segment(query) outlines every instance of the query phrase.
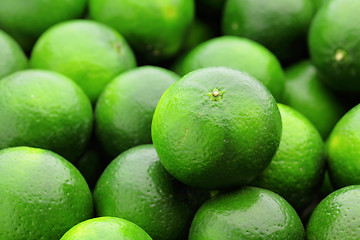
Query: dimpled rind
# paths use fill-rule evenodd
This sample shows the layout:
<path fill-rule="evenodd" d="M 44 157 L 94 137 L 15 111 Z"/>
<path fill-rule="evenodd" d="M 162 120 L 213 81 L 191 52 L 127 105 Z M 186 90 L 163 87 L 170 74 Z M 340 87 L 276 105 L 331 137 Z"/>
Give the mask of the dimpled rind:
<path fill-rule="evenodd" d="M 18 146 L 27 146 L 43 148 L 56 152 L 70 161 L 77 159 L 83 152 L 90 137 L 92 129 L 92 108 L 89 100 L 82 90 L 72 81 L 66 77 L 54 72 L 39 70 L 27 70 L 17 72 L 6 77 L 0 81 L 0 149 Z"/>
<path fill-rule="evenodd" d="M 196 214 L 192 223 L 189 235 L 189 240 L 216 240 L 220 239 L 225 240 L 241 239 L 252 240 L 303 240 L 305 237 L 305 232 L 301 221 L 295 210 L 280 196 L 270 191 L 263 189 L 251 187 L 246 187 L 239 190 L 217 196 L 205 202 Z"/>
<path fill-rule="evenodd" d="M 56 154 L 49 151 L 35 148 L 23 147 L 7 148 L 0 151 L 0 194 L 1 198 L 0 205 L 0 239 L 7 239 L 18 240 L 22 239 L 35 240 L 57 240 L 68 230 L 76 224 L 92 217 L 93 209 L 91 193 L 85 180 L 77 169 L 68 161 Z"/>
<path fill-rule="evenodd" d="M 100 217 L 98 218 L 90 219 L 78 224 L 69 230 L 60 240 L 97 240 L 101 239 L 112 240 L 153 240 L 145 231 L 135 224 L 131 222 L 124 219 L 112 217 Z"/>
<path fill-rule="evenodd" d="M 231 187 L 236 187 L 247 184 L 266 168 L 277 150 L 281 135 L 281 121 L 280 114 L 274 99 L 268 90 L 257 80 L 247 74 L 228 68 L 218 67 L 220 68 L 208 68 L 197 70 L 185 76 L 170 87 L 161 98 L 155 111 L 152 124 L 152 138 L 155 148 L 164 167 L 176 178 L 190 186 L 211 189 Z M 211 94 L 215 88 L 224 94 L 214 98 Z"/>
<path fill-rule="evenodd" d="M 101 216 L 111 216 L 123 218 L 133 222 L 144 229 L 149 235 L 155 239 L 162 240 L 173 240 L 182 239 L 187 233 L 193 216 L 198 206 L 205 200 L 209 194 L 202 191 L 192 190 L 178 181 L 168 174 L 161 164 L 153 145 L 141 145 L 130 149 L 124 152 L 111 162 L 100 178 L 96 186 L 94 193 L 94 200 L 97 213 Z"/>
<path fill-rule="evenodd" d="M 355 240 L 359 239 L 360 231 L 359 227 L 360 221 L 360 186 L 358 185 L 345 187 L 334 192 L 329 195 L 316 207 L 309 220 L 307 228 L 307 240 L 319 240 L 338 239 Z"/>

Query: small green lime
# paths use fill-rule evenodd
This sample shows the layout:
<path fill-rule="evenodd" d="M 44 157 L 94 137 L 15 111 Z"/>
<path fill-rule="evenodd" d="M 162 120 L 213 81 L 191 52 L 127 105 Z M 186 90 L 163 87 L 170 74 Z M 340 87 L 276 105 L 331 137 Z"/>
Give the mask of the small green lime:
<path fill-rule="evenodd" d="M 157 154 L 153 145 L 142 145 L 130 149 L 124 152 L 111 162 L 100 178 L 96 186 L 94 193 L 94 199 L 97 213 L 101 216 L 109 216 L 120 217 L 133 222 L 141 227 L 153 238 L 159 240 L 174 240 L 183 239 L 187 233 L 193 216 L 198 207 L 209 194 L 204 194 L 203 191 L 197 191 L 193 190 L 179 182 L 166 172 L 161 164 Z"/>
<path fill-rule="evenodd" d="M 78 224 L 69 230 L 60 240 L 98 240 L 102 239 L 107 240 L 152 240 L 152 238 L 143 230 L 135 224 L 126 220 L 118 218 L 112 217 L 100 217 L 87 220 Z"/>
<path fill-rule="evenodd" d="M 18 146 L 26 146 L 37 147 L 51 150 L 61 155 L 71 161 L 76 160 L 84 151 L 91 134 L 92 128 L 92 108 L 89 100 L 82 90 L 72 81 L 66 77 L 54 72 L 39 70 L 26 70 L 11 74 L 0 81 L 0 149 Z"/>
<path fill-rule="evenodd" d="M 259 80 L 268 88 L 275 98 L 276 100 L 280 100 L 283 93 L 285 82 L 284 72 L 279 62 L 271 52 L 259 44 L 251 40 L 232 36 L 224 36 L 209 40 L 201 44 L 189 53 L 185 58 L 182 65 L 183 70 L 182 75 L 186 74 L 197 69 L 209 67 L 220 67 L 218 66 L 228 67 L 246 72 Z"/>
<path fill-rule="evenodd" d="M 108 154 L 115 157 L 123 151 L 140 144 L 151 144 L 151 125 L 152 119 L 157 103 L 164 92 L 168 88 L 180 78 L 177 74 L 163 68 L 151 66 L 144 66 L 126 72 L 115 78 L 106 88 L 101 95 L 97 103 L 95 112 L 96 126 L 96 131 L 98 139 Z"/>
<path fill-rule="evenodd" d="M 268 90 L 256 79 L 240 71 L 222 67 L 214 67 L 197 70 L 188 74 L 171 86 L 162 96 L 155 110 L 152 125 L 152 139 L 157 152 L 164 167 L 174 176 L 181 181 L 191 186 L 211 189 L 233 187 L 247 184 L 265 169 L 270 162 L 278 147 L 281 135 L 281 118 L 275 100 Z"/>
<path fill-rule="evenodd" d="M 310 218 L 307 228 L 307 240 L 324 240 L 335 239 L 358 240 L 360 235 L 360 230 L 359 226 L 360 220 L 360 186 L 358 185 L 345 187 L 334 192 L 327 196 L 315 209 Z"/>
<path fill-rule="evenodd" d="M 89 97 L 92 103 L 95 103 L 98 97 L 108 83 L 119 74 L 136 66 L 136 62 L 132 51 L 123 37 L 112 29 L 102 24 L 88 20 L 72 20 L 53 26 L 42 35 L 34 47 L 30 61 L 32 68 L 45 69 L 55 71 L 63 74 L 69 77 L 79 85 Z"/>
<path fill-rule="evenodd" d="M 297 210 L 303 209 L 315 198 L 316 194 L 320 187 L 324 176 L 324 144 L 320 135 L 313 125 L 302 115 L 286 105 L 278 104 L 282 120 L 282 136 L 279 148 L 275 156 L 267 168 L 257 178 L 253 184 L 259 187 L 271 190 L 283 197 Z"/>
<path fill-rule="evenodd" d="M 25 69 L 28 65 L 28 61 L 27 58 L 21 48 L 15 40 L 14 40 L 6 33 L 0 30 L 0 60 L 1 58 L 0 65 L 0 79 L 8 75 L 17 71 Z"/>
<path fill-rule="evenodd" d="M 77 169 L 68 161 L 56 154 L 49 151 L 35 148 L 23 147 L 7 148 L 0 151 L 0 194 L 1 198 L 0 205 L 0 239 L 19 240 L 25 239 L 30 240 L 57 240 L 68 230 L 76 224 L 92 217 L 93 212 L 92 197 L 88 186 L 85 180 Z"/>
<path fill-rule="evenodd" d="M 264 189 L 249 187 L 248 187 L 228 193 L 219 195 L 209 200 L 203 204 L 196 214 L 190 229 L 189 240 L 232 240 L 236 239 L 257 240 L 303 240 L 305 235 L 305 231 L 300 219 L 295 210 L 280 196 L 270 191 Z"/>

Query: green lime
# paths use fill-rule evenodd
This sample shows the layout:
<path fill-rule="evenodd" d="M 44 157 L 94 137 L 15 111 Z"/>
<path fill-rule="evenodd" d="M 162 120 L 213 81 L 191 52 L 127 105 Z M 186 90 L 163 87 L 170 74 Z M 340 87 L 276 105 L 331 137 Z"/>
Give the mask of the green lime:
<path fill-rule="evenodd" d="M 355 240 L 359 239 L 360 231 L 359 225 L 360 219 L 360 186 L 358 185 L 345 187 L 334 192 L 327 196 L 315 209 L 310 218 L 307 228 L 306 240 L 321 240 L 338 239 Z"/>
<path fill-rule="evenodd" d="M 228 193 L 219 195 L 209 200 L 203 204 L 196 214 L 190 229 L 189 240 L 216 240 L 220 239 L 225 240 L 242 239 L 267 240 L 271 239 L 292 240 L 303 240 L 305 235 L 304 228 L 299 217 L 294 209 L 280 196 L 270 191 L 264 189 L 249 187 L 248 187 Z"/>
<path fill-rule="evenodd" d="M 281 135 L 281 118 L 275 100 L 267 89 L 261 83 L 251 76 L 240 71 L 222 67 L 216 67 L 197 70 L 185 76 L 170 87 L 161 98 L 155 111 L 152 124 L 152 139 L 161 161 L 165 168 L 175 177 L 186 184 L 196 187 L 212 189 L 234 187 L 247 184 L 265 169 L 270 162 L 278 147 Z"/>
<path fill-rule="evenodd" d="M 164 92 L 168 88 L 180 78 L 177 74 L 162 68 L 150 66 L 144 66 L 129 71 L 122 74 L 117 77 L 109 84 L 101 95 L 97 103 L 95 112 L 96 124 L 96 131 L 98 139 L 108 154 L 115 157 L 120 153 L 134 146 L 142 144 L 151 144 L 151 125 L 152 119 L 157 103 Z"/>
<path fill-rule="evenodd" d="M 311 25 L 309 35 L 309 46 L 312 61 L 323 77 L 323 81 L 335 90 L 341 91 L 360 92 L 360 60 L 360 30 L 358 22 L 360 22 L 360 1 L 356 0 L 333 0 L 322 6 L 316 15 Z"/>
<path fill-rule="evenodd" d="M 232 35 L 239 36 L 251 39 L 265 46 L 271 51 L 283 62 L 292 62 L 306 56 L 307 51 L 306 40 L 308 29 L 314 13 L 314 7 L 311 0 L 279 0 L 275 1 L 261 0 L 228 0 L 226 3 L 223 16 L 223 33 L 227 35 Z"/>
<path fill-rule="evenodd" d="M 60 22 L 71 19 L 78 18 L 82 16 L 87 5 L 87 0 L 53 0 L 49 1 L 45 0 L 0 0 L 0 28 L 8 33 L 15 38 L 26 51 L 30 51 L 36 40 L 44 31 L 53 25 Z"/>
<path fill-rule="evenodd" d="M 286 70 L 286 80 L 283 101 L 285 103 L 301 113 L 308 118 L 317 129 L 324 139 L 326 139 L 337 122 L 345 112 L 345 108 L 341 105 L 333 93 L 325 87 L 318 77 L 316 68 L 308 61 L 304 61 L 291 67 Z"/>
<path fill-rule="evenodd" d="M 106 85 L 115 77 L 119 74 L 136 66 L 136 62 L 132 51 L 123 37 L 112 29 L 102 24 L 87 20 L 74 20 L 58 24 L 52 27 L 42 35 L 34 47 L 31 58 L 31 65 L 33 68 L 46 69 L 61 73 L 69 77 L 79 85 L 89 97 L 94 104 L 98 97 Z"/>
<path fill-rule="evenodd" d="M 313 3 L 315 7 L 317 10 L 321 8 L 324 4 L 328 2 L 330 0 L 313 0 Z"/>
<path fill-rule="evenodd" d="M 194 15 L 194 0 L 156 0 L 158 1 L 144 0 L 140 1 L 136 0 L 90 0 L 89 5 L 90 17 L 95 20 L 106 24 L 114 28 L 124 36 L 135 50 L 142 56 L 151 61 L 171 57 L 180 49 L 185 34 L 193 19 Z"/>
<path fill-rule="evenodd" d="M 69 229 L 76 224 L 93 216 L 93 209 L 91 193 L 84 179 L 78 170 L 68 161 L 56 154 L 49 151 L 35 148 L 25 147 L 16 147 L 5 149 L 0 151 L 0 194 L 1 198 L 0 205 L 0 239 L 7 239 L 18 240 L 22 239 L 33 240 L 45 239 L 48 240 L 57 240 Z"/>
<path fill-rule="evenodd" d="M 190 26 L 188 30 L 181 49 L 184 53 L 194 48 L 203 42 L 214 37 L 215 33 L 214 32 L 210 25 L 198 19 L 195 19 Z"/>
<path fill-rule="evenodd" d="M 27 58 L 21 48 L 16 41 L 11 38 L 8 34 L 0 30 L 0 60 L 1 58 L 0 65 L 0 79 L 10 74 L 20 70 L 26 69 L 28 65 L 28 61 Z"/>
<path fill-rule="evenodd" d="M 10 75 L 4 78 L 0 82 L 0 149 L 18 146 L 26 146 L 37 147 L 51 150 L 61 155 L 67 159 L 73 161 L 82 154 L 90 137 L 92 129 L 92 110 L 91 105 L 88 99 L 81 89 L 68 78 L 59 74 L 47 71 L 37 70 L 25 70 Z"/>
<path fill-rule="evenodd" d="M 305 208 L 313 200 L 323 181 L 324 167 L 324 144 L 320 135 L 313 125 L 302 115 L 295 110 L 285 105 L 278 104 L 282 120 L 282 136 L 279 148 L 269 166 L 258 176 L 253 185 L 273 191 L 286 199 L 295 209 L 300 210 Z"/>
<path fill-rule="evenodd" d="M 360 184 L 360 109 L 360 103 L 344 115 L 336 125 L 329 137 L 327 141 L 328 168 L 331 181 L 336 189 L 338 188 L 350 185 Z"/>
<path fill-rule="evenodd" d="M 232 36 L 224 36 L 209 40 L 201 44 L 189 53 L 185 58 L 182 65 L 183 74 L 185 74 L 200 68 L 223 66 L 228 67 L 247 72 L 262 82 L 270 91 L 277 100 L 280 100 L 283 93 L 285 82 L 284 72 L 279 62 L 271 52 L 259 44 L 251 40 Z"/>
<path fill-rule="evenodd" d="M 330 179 L 328 171 L 326 169 L 324 176 L 323 184 L 322 185 L 320 190 L 320 194 L 322 197 L 326 196 L 335 191 Z"/>
<path fill-rule="evenodd" d="M 101 216 L 109 216 L 120 217 L 133 222 L 141 227 L 153 238 L 159 240 L 168 240 L 183 239 L 187 234 L 192 218 L 201 202 L 207 196 L 197 195 L 186 186 L 179 182 L 166 172 L 160 161 L 153 145 L 141 145 L 128 150 L 121 154 L 114 160 L 110 164 L 99 179 L 94 192 L 94 199 L 97 213 Z"/>
<path fill-rule="evenodd" d="M 151 240 L 152 238 L 143 230 L 140 227 L 133 223 L 123 219 L 112 217 L 100 217 L 87 220 L 78 224 L 69 230 L 60 240 L 97 240 L 101 239 L 112 240 Z"/>

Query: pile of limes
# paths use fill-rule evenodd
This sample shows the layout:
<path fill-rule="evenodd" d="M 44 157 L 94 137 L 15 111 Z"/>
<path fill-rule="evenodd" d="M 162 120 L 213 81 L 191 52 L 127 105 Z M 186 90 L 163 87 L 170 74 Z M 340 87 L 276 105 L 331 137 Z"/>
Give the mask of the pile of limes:
<path fill-rule="evenodd" d="M 360 0 L 51 0 L 0 0 L 0 240 L 283 240 L 359 240 L 360 234 Z"/>

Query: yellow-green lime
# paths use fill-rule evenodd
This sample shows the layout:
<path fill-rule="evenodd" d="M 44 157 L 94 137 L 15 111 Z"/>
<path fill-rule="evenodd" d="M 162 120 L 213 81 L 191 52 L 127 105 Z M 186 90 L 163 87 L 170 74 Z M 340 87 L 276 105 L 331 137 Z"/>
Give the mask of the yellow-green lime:
<path fill-rule="evenodd" d="M 89 97 L 92 103 L 95 103 L 98 97 L 106 85 L 115 77 L 119 74 L 125 71 L 136 67 L 136 61 L 133 53 L 126 41 L 119 33 L 103 24 L 88 20 L 72 20 L 55 25 L 45 32 L 39 39 L 34 47 L 30 61 L 32 68 L 46 69 L 61 73 L 69 77 L 79 85 Z"/>
<path fill-rule="evenodd" d="M 152 124 L 152 140 L 162 163 L 169 173 L 181 181 L 191 186 L 211 189 L 236 187 L 248 184 L 268 166 L 279 145 L 281 134 L 281 117 L 274 98 L 262 83 L 249 75 L 240 71 L 222 67 L 213 67 L 194 71 L 186 75 L 170 87 L 162 96 L 155 111 Z"/>
<path fill-rule="evenodd" d="M 30 240 L 58 240 L 68 230 L 76 224 L 92 217 L 93 212 L 92 197 L 88 186 L 85 180 L 77 169 L 69 162 L 55 153 L 45 150 L 27 147 L 17 147 L 5 149 L 0 151 L 0 194 L 1 198 L 0 205 L 0 239 L 19 240 L 25 239 Z"/>
<path fill-rule="evenodd" d="M 129 221 L 120 218 L 110 217 L 100 217 L 87 220 L 78 224 L 69 230 L 60 240 L 98 240 L 102 239 L 107 240 L 152 240 L 152 238 L 143 230 L 135 224 Z"/>
<path fill-rule="evenodd" d="M 160 161 L 153 145 L 141 145 L 130 149 L 124 152 L 111 162 L 100 178 L 96 186 L 94 193 L 94 199 L 97 213 L 101 216 L 112 216 L 126 219 L 136 224 L 141 227 L 153 238 L 159 240 L 173 240 L 184 239 L 188 232 L 192 218 L 200 204 L 208 198 L 209 193 L 189 188 L 172 177 L 163 167 Z"/>
<path fill-rule="evenodd" d="M 260 188 L 247 187 L 228 193 L 219 195 L 209 200 L 203 204 L 196 214 L 190 229 L 189 240 L 232 240 L 236 239 L 257 240 L 303 240 L 305 235 L 304 228 L 298 215 L 288 202 L 278 195 L 270 191 Z"/>
<path fill-rule="evenodd" d="M 273 191 L 286 199 L 295 209 L 300 210 L 304 209 L 315 197 L 317 192 L 320 188 L 324 174 L 324 144 L 320 135 L 313 125 L 302 115 L 295 110 L 285 105 L 278 104 L 282 120 L 282 136 L 279 148 L 270 164 L 256 179 L 253 183 L 253 185 Z"/>
<path fill-rule="evenodd" d="M 168 88 L 181 77 L 176 74 L 163 68 L 151 66 L 144 66 L 126 72 L 118 76 L 109 84 L 101 95 L 97 103 L 95 112 L 96 124 L 96 133 L 99 140 L 105 150 L 110 156 L 115 157 L 122 152 L 134 146 L 142 144 L 151 144 L 151 125 L 152 119 L 157 103 L 164 92 Z"/>
<path fill-rule="evenodd" d="M 72 81 L 68 78 L 64 76 L 54 72 L 39 70 L 27 70 L 14 73 L 4 78 L 0 81 L 0 149 L 18 146 L 27 146 L 43 148 L 54 151 L 72 162 L 79 157 L 84 151 L 91 134 L 92 128 L 92 110 L 90 101 L 81 89 Z"/>

